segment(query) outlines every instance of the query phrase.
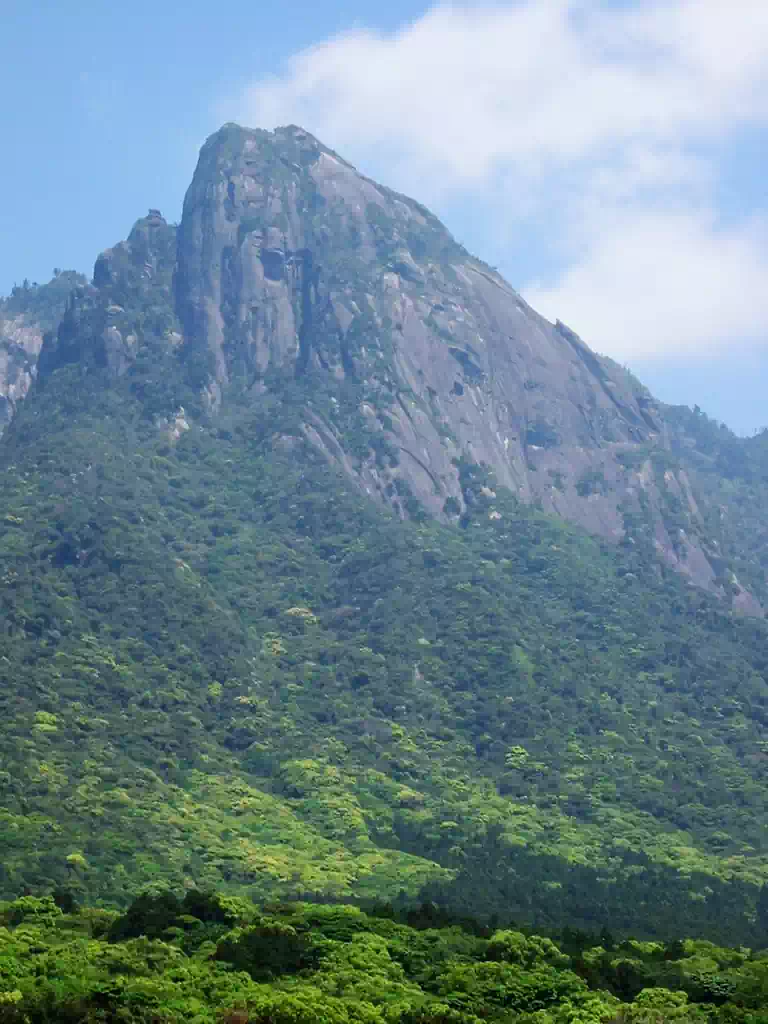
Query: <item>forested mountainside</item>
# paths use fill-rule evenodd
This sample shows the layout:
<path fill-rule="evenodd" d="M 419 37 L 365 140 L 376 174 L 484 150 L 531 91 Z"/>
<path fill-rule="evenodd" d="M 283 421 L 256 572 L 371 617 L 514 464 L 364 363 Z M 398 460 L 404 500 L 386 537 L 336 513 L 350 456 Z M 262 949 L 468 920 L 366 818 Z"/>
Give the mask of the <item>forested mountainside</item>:
<path fill-rule="evenodd" d="M 373 183 L 298 128 L 259 133 L 228 125 L 206 143 L 177 229 L 153 211 L 96 261 L 92 283 L 73 281 L 56 332 L 44 334 L 32 388 L 0 440 L 0 506 L 1 896 L 65 888 L 89 902 L 125 905 L 147 883 L 248 893 L 257 899 L 429 900 L 486 921 L 494 914 L 538 928 L 575 927 L 666 939 L 686 931 L 736 945 L 762 943 L 765 927 L 768 633 L 759 606 L 765 595 L 766 438 L 738 439 L 698 411 L 661 407 L 627 372 L 593 353 L 567 328 L 540 319 L 496 273 L 468 255 L 424 208 Z M 62 298 L 54 284 L 22 290 L 30 324 Z"/>

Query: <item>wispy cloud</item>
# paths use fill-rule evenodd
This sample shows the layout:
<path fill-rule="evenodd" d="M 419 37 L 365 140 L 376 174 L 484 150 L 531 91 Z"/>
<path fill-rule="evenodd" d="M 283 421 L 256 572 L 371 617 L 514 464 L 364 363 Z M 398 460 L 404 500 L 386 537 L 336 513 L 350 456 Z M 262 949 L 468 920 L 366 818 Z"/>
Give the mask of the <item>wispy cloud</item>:
<path fill-rule="evenodd" d="M 541 281 L 539 268 L 531 266 L 529 282 L 514 281 L 546 314 L 566 319 L 595 346 L 621 359 L 671 353 L 756 337 L 768 317 L 768 243 L 760 213 L 730 224 L 714 200 L 723 153 L 734 133 L 768 121 L 768 5 L 749 0 L 669 0 L 617 6 L 580 0 L 531 0 L 485 7 L 439 6 L 391 35 L 360 29 L 324 41 L 293 56 L 279 75 L 247 85 L 237 103 L 238 118 L 264 127 L 295 121 L 429 203 L 456 195 L 486 212 L 489 234 L 497 235 L 501 224 L 512 238 L 519 223 L 550 233 L 560 269 Z M 479 200 L 492 194 L 497 205 Z"/>

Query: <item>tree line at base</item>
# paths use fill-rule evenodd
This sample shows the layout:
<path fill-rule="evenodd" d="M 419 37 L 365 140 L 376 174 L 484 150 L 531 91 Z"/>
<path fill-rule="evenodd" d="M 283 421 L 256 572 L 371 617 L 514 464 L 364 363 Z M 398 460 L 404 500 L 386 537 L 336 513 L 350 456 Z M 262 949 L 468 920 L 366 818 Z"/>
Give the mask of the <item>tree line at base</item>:
<path fill-rule="evenodd" d="M 286 903 L 259 907 L 240 897 L 191 889 L 181 899 L 170 890 L 159 888 L 145 890 L 124 912 L 78 906 L 65 889 L 46 896 L 24 896 L 0 905 L 0 1022 L 18 1024 L 113 1021 L 259 1024 L 473 1024 L 484 1021 L 530 1024 L 661 1024 L 666 1021 L 732 1024 L 768 1022 L 768 951 L 722 947 L 700 938 L 658 942 L 613 939 L 606 929 L 598 936 L 567 928 L 550 938 L 512 926 L 494 928 L 451 916 L 432 903 L 401 912 L 382 904 L 365 910 L 349 905 Z"/>

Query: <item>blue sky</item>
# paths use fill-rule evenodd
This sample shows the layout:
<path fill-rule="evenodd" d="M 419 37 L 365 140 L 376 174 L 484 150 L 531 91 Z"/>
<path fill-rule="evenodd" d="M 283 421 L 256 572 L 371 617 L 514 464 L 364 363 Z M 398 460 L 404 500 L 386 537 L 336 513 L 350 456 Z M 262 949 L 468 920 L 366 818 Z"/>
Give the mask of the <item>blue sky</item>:
<path fill-rule="evenodd" d="M 501 270 L 543 314 L 564 319 L 595 348 L 630 366 L 662 400 L 695 403 L 743 433 L 768 423 L 763 397 L 768 383 L 768 229 L 765 170 L 768 135 L 768 6 L 751 0 L 672 0 L 603 3 L 585 0 L 533 0 L 431 7 L 408 0 L 275 4 L 230 0 L 222 7 L 198 0 L 179 5 L 134 0 L 129 6 L 82 0 L 77 4 L 1 0 L 0 83 L 3 99 L 0 177 L 0 293 L 25 277 L 45 281 L 55 266 L 89 271 L 98 252 L 126 235 L 133 221 L 153 205 L 176 220 L 201 142 L 226 119 L 269 128 L 281 123 L 299 122 L 370 174 L 432 206 L 465 245 Z"/>

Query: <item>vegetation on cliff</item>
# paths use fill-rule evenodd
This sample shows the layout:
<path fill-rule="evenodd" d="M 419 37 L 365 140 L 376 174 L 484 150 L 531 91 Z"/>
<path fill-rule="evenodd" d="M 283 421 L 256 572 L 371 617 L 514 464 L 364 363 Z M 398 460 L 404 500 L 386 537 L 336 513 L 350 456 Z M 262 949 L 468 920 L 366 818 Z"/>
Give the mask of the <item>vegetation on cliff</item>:
<path fill-rule="evenodd" d="M 178 317 L 173 296 L 222 282 L 179 272 L 177 232 L 154 211 L 97 261 L 93 285 L 76 284 L 55 335 L 46 338 L 31 394 L 17 410 L 0 446 L 0 828 L 3 839 L 0 897 L 35 899 L 63 887 L 90 905 L 125 907 L 147 883 L 248 895 L 255 899 L 384 900 L 402 908 L 424 899 L 487 922 L 496 914 L 539 928 L 575 927 L 665 939 L 681 930 L 732 944 L 764 944 L 767 858 L 762 814 L 768 794 L 768 627 L 763 619 L 734 616 L 728 598 L 745 599 L 740 576 L 758 596 L 765 588 L 763 512 L 768 481 L 765 436 L 742 442 L 694 410 L 652 410 L 641 386 L 599 359 L 562 325 L 546 326 L 528 309 L 512 313 L 571 361 L 550 368 L 561 384 L 574 369 L 596 420 L 569 406 L 584 431 L 609 422 L 625 433 L 593 436 L 590 459 L 568 468 L 584 507 L 606 509 L 624 525 L 610 543 L 520 500 L 456 436 L 429 388 L 405 387 L 390 340 L 408 318 L 377 319 L 366 290 L 393 274 L 400 283 L 386 301 L 405 308 L 421 286 L 399 237 L 413 220 L 409 246 L 446 262 L 443 236 L 423 209 L 376 187 L 330 157 L 322 174 L 398 208 L 398 221 L 367 211 L 366 280 L 353 275 L 335 239 L 341 208 L 316 202 L 302 214 L 326 240 L 315 254 L 279 248 L 266 222 L 240 239 L 233 198 L 200 214 L 201 233 L 215 216 L 244 251 L 227 256 L 220 351 L 194 335 L 194 302 Z M 397 472 L 409 453 L 390 428 L 396 405 L 401 427 L 429 424 L 456 490 L 446 498 L 438 479 Z M 563 494 L 563 472 L 544 461 L 562 436 L 547 417 L 530 420 L 524 435 L 528 474 L 539 475 L 547 493 Z M 7 301 L 25 315 L 46 316 L 63 297 L 59 286 L 22 289 Z M 478 377 L 465 350 L 449 345 L 447 384 Z M 270 151 L 256 169 L 281 165 L 281 197 L 295 196 L 293 163 Z M 476 262 L 482 289 L 504 287 L 504 306 L 516 309 L 514 293 Z M 247 198 L 255 172 L 244 157 L 232 180 Z M 249 267 L 252 289 L 246 328 L 237 285 Z M 633 501 L 620 502 L 609 478 L 618 465 Z M 698 549 L 708 592 L 686 581 Z M 419 478 L 443 519 L 437 522 L 409 482 Z M 501 436 L 469 394 L 465 396 L 496 445 Z M 263 181 L 267 215 L 277 199 Z M 260 363 L 266 337 L 277 355 Z M 349 248 L 365 248 L 350 229 Z"/>
<path fill-rule="evenodd" d="M 467 513 L 458 527 L 397 519 L 350 488 L 302 437 L 300 413 L 312 399 L 298 384 L 256 404 L 233 396 L 211 422 L 157 422 L 136 397 L 135 372 L 110 385 L 70 365 L 59 370 L 16 417 L 4 443 L 0 666 L 3 710 L 3 894 L 67 883 L 102 901 L 123 901 L 149 880 L 246 889 L 265 899 L 283 895 L 411 899 L 430 885 L 443 902 L 456 902 L 455 877 L 473 893 L 474 914 L 504 907 L 525 920 L 599 927 L 615 914 L 624 929 L 659 935 L 684 912 L 693 930 L 754 942 L 755 911 L 765 870 L 760 812 L 765 796 L 766 627 L 759 620 L 734 618 L 712 597 L 688 587 L 639 544 L 616 550 L 505 495 L 476 465 L 460 464 Z"/>

